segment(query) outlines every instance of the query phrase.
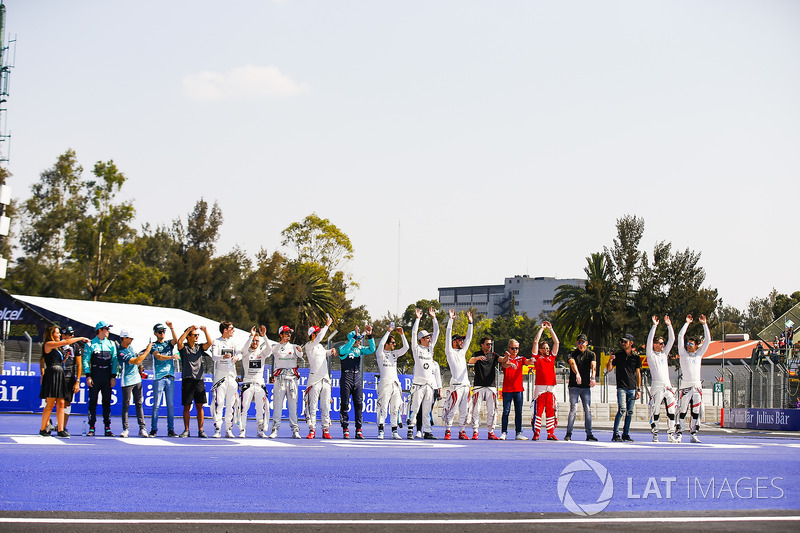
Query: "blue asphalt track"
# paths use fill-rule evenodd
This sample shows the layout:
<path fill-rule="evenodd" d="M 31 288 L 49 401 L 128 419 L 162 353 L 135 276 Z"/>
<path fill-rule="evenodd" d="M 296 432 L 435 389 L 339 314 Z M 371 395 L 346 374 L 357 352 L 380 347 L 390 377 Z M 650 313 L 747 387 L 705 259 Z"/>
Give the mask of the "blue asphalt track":
<path fill-rule="evenodd" d="M 366 441 L 342 440 L 338 426 L 332 429 L 335 440 L 291 440 L 288 422 L 284 420 L 278 440 L 256 438 L 252 419 L 247 439 L 94 438 L 75 436 L 68 440 L 37 436 L 39 416 L 0 414 L 0 510 L 9 511 L 284 513 L 427 513 L 568 512 L 558 492 L 559 477 L 576 460 L 592 460 L 606 469 L 613 481 L 613 492 L 603 512 L 665 512 L 743 510 L 800 510 L 800 438 L 705 434 L 701 444 L 684 444 L 651 443 L 649 432 L 632 433 L 635 443 L 611 443 L 610 432 L 596 431 L 600 443 L 587 443 L 577 430 L 574 442 L 488 441 L 484 428 L 479 441 L 442 441 L 443 429 L 435 428 L 438 441 L 378 441 L 374 424 L 365 426 Z M 585 469 L 565 478 L 566 494 L 581 506 L 596 504 L 605 487 L 596 473 Z M 82 416 L 69 421 L 73 431 L 80 427 Z M 192 420 L 191 432 L 196 436 L 196 421 Z M 117 417 L 111 427 L 121 427 Z"/>

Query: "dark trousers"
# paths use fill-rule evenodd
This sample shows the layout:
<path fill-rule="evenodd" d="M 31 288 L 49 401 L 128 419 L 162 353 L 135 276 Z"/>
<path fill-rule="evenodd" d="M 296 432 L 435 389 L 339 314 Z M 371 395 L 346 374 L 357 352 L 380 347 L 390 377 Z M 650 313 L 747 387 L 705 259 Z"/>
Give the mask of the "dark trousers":
<path fill-rule="evenodd" d="M 110 383 L 111 377 L 110 373 L 92 373 L 93 386 L 89 388 L 89 401 L 88 406 L 89 426 L 94 428 L 96 421 L 96 413 L 98 398 L 98 394 L 102 391 L 102 402 L 103 418 L 105 427 L 110 427 L 110 421 L 111 401 L 112 391 Z"/>
<path fill-rule="evenodd" d="M 362 413 L 363 405 L 362 377 L 360 373 L 355 374 L 343 371 L 340 386 L 340 398 L 341 402 L 340 409 L 340 419 L 342 427 L 347 427 L 349 423 L 349 405 L 351 396 L 353 400 L 355 424 L 357 430 L 362 427 L 363 417 Z"/>
<path fill-rule="evenodd" d="M 145 429 L 145 423 L 142 399 L 142 382 L 133 385 L 122 387 L 123 400 L 122 411 L 122 421 L 123 429 L 129 429 L 129 422 L 128 424 L 130 400 L 132 395 L 134 402 L 138 421 L 140 429 Z"/>

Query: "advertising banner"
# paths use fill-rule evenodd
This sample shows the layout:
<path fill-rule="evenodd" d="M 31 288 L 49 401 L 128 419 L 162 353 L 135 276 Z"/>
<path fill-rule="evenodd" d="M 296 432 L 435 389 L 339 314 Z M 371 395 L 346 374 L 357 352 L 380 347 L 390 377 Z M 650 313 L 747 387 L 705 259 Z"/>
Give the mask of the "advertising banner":
<path fill-rule="evenodd" d="M 800 410 L 796 409 L 758 409 L 736 408 L 734 409 L 724 409 L 724 427 L 732 428 L 747 429 L 790 431 L 800 431 Z"/>

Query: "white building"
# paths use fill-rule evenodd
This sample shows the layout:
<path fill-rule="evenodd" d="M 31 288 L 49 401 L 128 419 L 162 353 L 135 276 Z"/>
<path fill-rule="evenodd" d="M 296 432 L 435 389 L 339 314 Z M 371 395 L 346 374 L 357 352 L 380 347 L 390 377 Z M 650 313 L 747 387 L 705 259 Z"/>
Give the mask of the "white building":
<path fill-rule="evenodd" d="M 453 308 L 457 311 L 465 311 L 472 307 L 491 320 L 508 312 L 513 296 L 518 313 L 525 313 L 532 318 L 538 317 L 542 312 L 549 313 L 556 311 L 553 302 L 558 286 L 565 284 L 577 286 L 583 286 L 585 279 L 559 279 L 551 277 L 530 277 L 526 275 L 517 275 L 505 278 L 504 285 L 492 285 L 449 287 L 439 288 L 439 300 L 443 308 Z"/>

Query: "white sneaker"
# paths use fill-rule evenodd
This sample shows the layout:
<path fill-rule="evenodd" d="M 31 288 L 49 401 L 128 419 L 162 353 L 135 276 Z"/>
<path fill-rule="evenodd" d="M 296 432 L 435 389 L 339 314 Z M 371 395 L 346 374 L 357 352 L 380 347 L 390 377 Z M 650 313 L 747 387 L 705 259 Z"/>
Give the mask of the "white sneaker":
<path fill-rule="evenodd" d="M 499 440 L 506 440 L 507 436 L 507 434 L 506 432 L 502 432 L 499 438 Z"/>
<path fill-rule="evenodd" d="M 245 431 L 240 431 L 239 435 L 237 436 L 240 438 L 245 438 Z"/>
<path fill-rule="evenodd" d="M 384 430 L 380 430 L 378 433 L 378 438 L 379 440 L 383 440 L 384 438 Z"/>
<path fill-rule="evenodd" d="M 278 430 L 277 429 L 273 429 L 269 435 L 268 438 L 274 439 L 277 438 L 278 434 Z"/>
<path fill-rule="evenodd" d="M 129 435 L 129 431 L 128 429 L 125 429 L 120 433 L 120 437 L 127 438 Z"/>
<path fill-rule="evenodd" d="M 139 437 L 144 438 L 148 438 L 149 436 L 146 430 L 142 428 L 139 432 Z"/>
<path fill-rule="evenodd" d="M 422 431 L 419 431 L 419 429 L 416 433 L 416 438 L 422 438 L 423 434 L 422 436 Z"/>
<path fill-rule="evenodd" d="M 654 433 L 652 438 L 652 442 L 658 443 L 659 441 L 659 437 L 657 433 Z M 671 440 L 670 438 L 669 440 Z"/>
<path fill-rule="evenodd" d="M 394 431 L 392 434 L 392 439 L 395 440 L 402 440 L 402 438 L 397 431 Z"/>
<path fill-rule="evenodd" d="M 530 440 L 522 433 L 517 433 L 515 439 L 516 440 L 521 441 L 525 441 Z"/>
<path fill-rule="evenodd" d="M 295 439 L 301 439 L 301 434 L 300 436 L 299 430 L 293 430 L 292 434 L 292 438 Z"/>
<path fill-rule="evenodd" d="M 234 438 L 234 435 L 230 429 L 229 428 L 226 432 L 225 437 L 228 438 Z"/>
<path fill-rule="evenodd" d="M 682 435 L 680 434 L 675 434 L 672 442 L 675 443 L 681 443 L 682 441 Z"/>
<path fill-rule="evenodd" d="M 694 443 L 701 443 L 700 439 L 699 438 L 696 434 L 691 434 L 691 442 Z"/>
<path fill-rule="evenodd" d="M 213 438 L 221 438 L 221 433 L 219 429 L 216 429 L 214 435 L 213 433 Z"/>
<path fill-rule="evenodd" d="M 261 438 L 266 438 L 267 436 L 263 430 L 259 430 L 258 433 L 258 437 Z"/>

